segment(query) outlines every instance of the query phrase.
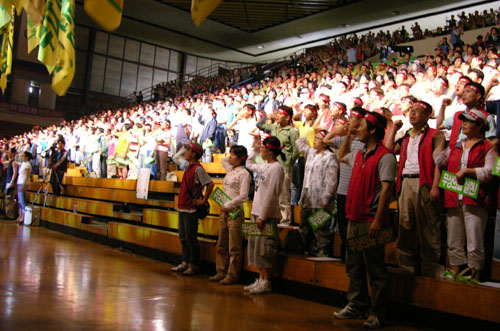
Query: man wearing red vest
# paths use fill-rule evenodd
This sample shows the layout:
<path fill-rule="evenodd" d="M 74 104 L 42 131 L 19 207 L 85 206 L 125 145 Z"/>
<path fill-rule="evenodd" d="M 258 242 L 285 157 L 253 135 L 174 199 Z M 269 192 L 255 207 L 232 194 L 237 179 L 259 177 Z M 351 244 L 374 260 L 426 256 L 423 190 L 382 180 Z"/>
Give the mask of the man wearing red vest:
<path fill-rule="evenodd" d="M 388 222 L 387 214 L 396 172 L 396 160 L 394 154 L 381 143 L 384 138 L 387 122 L 383 115 L 371 112 L 362 119 L 357 133 L 359 138 L 366 146 L 363 150 L 346 154 L 349 147 L 349 139 L 345 140 L 338 154 L 341 162 L 345 162 L 354 167 L 349 185 L 346 201 L 346 214 L 348 221 L 347 239 L 367 235 L 374 238 Z M 366 248 L 362 251 L 348 250 L 346 258 L 346 270 L 350 280 L 347 296 L 349 302 L 347 306 L 333 315 L 339 319 L 349 319 L 360 318 L 369 306 L 370 314 L 362 326 L 373 329 L 381 327 L 384 314 L 385 289 L 387 282 L 387 271 L 385 263 L 385 244 L 376 246 Z M 372 292 L 371 303 L 368 293 L 367 273 L 368 273 Z"/>
<path fill-rule="evenodd" d="M 203 149 L 201 145 L 197 143 L 189 142 L 191 143 L 183 145 L 186 150 L 185 159 L 190 163 L 185 170 L 181 183 L 178 201 L 178 212 L 179 223 L 178 225 L 179 237 L 182 247 L 182 262 L 171 270 L 175 272 L 181 272 L 185 275 L 193 275 L 198 273 L 200 258 L 200 249 L 197 237 L 198 225 L 198 219 L 195 214 L 197 206 L 201 206 L 205 204 L 213 190 L 214 184 L 212 180 L 199 162 L 199 160 L 203 154 Z M 203 187 L 207 188 L 203 196 Z"/>
<path fill-rule="evenodd" d="M 462 132 L 461 126 L 463 121 L 459 119 L 460 114 L 467 113 L 473 109 L 479 109 L 486 117 L 488 128 L 485 134 L 485 138 L 496 138 L 496 128 L 494 119 L 490 114 L 483 110 L 482 110 L 485 93 L 485 88 L 480 84 L 474 82 L 470 82 L 465 85 L 462 96 L 463 102 L 467 108 L 464 112 L 460 111 L 456 112 L 453 117 L 446 118 L 443 122 L 444 114 L 443 110 L 440 111 L 437 120 L 437 128 L 441 130 L 444 129 L 451 129 L 449 144 L 450 150 L 454 147 L 457 141 L 465 139 L 465 136 Z"/>
<path fill-rule="evenodd" d="M 435 275 L 438 271 L 441 250 L 440 241 L 440 230 L 439 223 L 433 223 L 426 213 L 426 207 L 422 200 L 420 189 L 430 190 L 431 200 L 436 201 L 440 198 L 439 185 L 440 174 L 439 169 L 435 165 L 433 154 L 438 155 L 445 147 L 445 139 L 443 133 L 428 126 L 428 121 L 432 113 L 432 106 L 422 101 L 416 101 L 410 109 L 409 118 L 412 128 L 395 145 L 394 140 L 398 128 L 402 125 L 402 121 L 397 121 L 388 133 L 384 144 L 388 149 L 400 154 L 399 169 L 397 179 L 397 190 L 399 197 L 399 234 L 397 248 L 399 266 L 413 273 L 417 262 L 418 248 L 420 248 L 420 256 L 422 263 L 421 272 L 425 275 Z"/>

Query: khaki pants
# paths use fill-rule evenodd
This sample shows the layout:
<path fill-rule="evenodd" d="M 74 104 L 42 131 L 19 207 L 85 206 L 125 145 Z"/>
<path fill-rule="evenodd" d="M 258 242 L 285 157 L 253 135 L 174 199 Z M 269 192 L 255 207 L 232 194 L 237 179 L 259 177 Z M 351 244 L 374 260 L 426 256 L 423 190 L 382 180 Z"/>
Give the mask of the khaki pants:
<path fill-rule="evenodd" d="M 387 270 L 385 262 L 385 245 L 378 245 L 380 246 L 371 247 L 359 252 L 355 252 L 347 251 L 346 260 L 346 271 L 350 280 L 347 294 L 347 298 L 350 306 L 360 311 L 364 311 L 370 306 L 370 313 L 378 316 L 383 317 L 385 313 L 384 305 L 385 299 L 385 291 L 387 283 Z M 357 237 L 369 233 L 370 222 L 357 222 L 349 220 L 347 234 L 347 239 Z M 368 292 L 368 286 L 367 273 L 369 277 L 372 294 L 370 299 Z"/>
<path fill-rule="evenodd" d="M 411 272 L 414 272 L 415 263 L 418 263 L 417 258 L 417 252 L 419 251 L 422 264 L 422 273 L 425 275 L 434 275 L 439 263 L 441 250 L 440 241 L 440 228 L 438 223 L 432 226 L 424 211 L 425 207 L 419 196 L 419 178 L 404 178 L 402 184 L 401 193 L 398 201 L 399 211 L 399 234 L 397 246 L 398 261 L 399 266 Z"/>
<path fill-rule="evenodd" d="M 243 211 L 234 220 L 223 212 L 221 212 L 219 220 L 219 229 L 218 248 L 216 260 L 216 266 L 217 274 L 225 275 L 229 278 L 238 280 L 242 264 L 242 240 L 241 229 L 240 227 L 243 220 Z"/>
<path fill-rule="evenodd" d="M 282 189 L 279 198 L 279 202 L 281 215 L 281 219 L 280 224 L 290 224 L 292 215 L 291 202 L 290 190 L 291 178 L 291 170 L 284 170 L 284 179 Z"/>
<path fill-rule="evenodd" d="M 451 266 L 458 266 L 466 264 L 470 267 L 479 270 L 483 269 L 485 261 L 484 238 L 488 215 L 487 210 L 479 206 L 469 205 L 462 206 L 448 209 L 447 217 L 448 239 L 448 255 Z M 465 244 L 467 247 L 467 256 L 464 250 Z"/>

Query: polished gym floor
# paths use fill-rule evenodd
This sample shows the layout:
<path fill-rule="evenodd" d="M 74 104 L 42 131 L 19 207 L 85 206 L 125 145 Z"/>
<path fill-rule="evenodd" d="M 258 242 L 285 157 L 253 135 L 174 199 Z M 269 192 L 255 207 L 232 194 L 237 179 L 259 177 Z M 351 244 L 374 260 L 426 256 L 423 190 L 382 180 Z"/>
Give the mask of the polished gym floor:
<path fill-rule="evenodd" d="M 208 282 L 206 274 L 187 278 L 170 272 L 171 265 L 128 253 L 106 246 L 43 228 L 33 228 L 18 226 L 12 221 L 0 220 L 0 330 L 228 330 L 300 330 L 363 329 L 361 320 L 343 321 L 334 320 L 332 313 L 338 308 L 279 294 L 251 295 L 243 292 L 242 285 L 225 286 Z M 392 324 L 387 330 L 411 330 L 405 326 Z"/>

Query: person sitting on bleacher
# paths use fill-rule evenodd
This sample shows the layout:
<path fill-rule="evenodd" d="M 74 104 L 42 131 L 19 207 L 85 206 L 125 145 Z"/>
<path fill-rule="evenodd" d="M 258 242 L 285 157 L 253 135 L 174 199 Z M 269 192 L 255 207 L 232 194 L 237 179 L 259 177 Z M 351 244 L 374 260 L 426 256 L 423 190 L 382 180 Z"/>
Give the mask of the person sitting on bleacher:
<path fill-rule="evenodd" d="M 234 284 L 238 281 L 243 259 L 242 256 L 242 236 L 240 227 L 244 219 L 244 215 L 243 202 L 248 199 L 251 177 L 250 172 L 245 168 L 245 164 L 248 157 L 247 150 L 244 146 L 236 145 L 231 148 L 230 152 L 230 156 L 222 159 L 222 163 L 226 172 L 224 179 L 223 190 L 232 200 L 221 206 L 221 212 L 219 222 L 219 228 L 218 247 L 216 261 L 216 266 L 217 274 L 209 278 L 210 281 L 219 281 L 224 285 Z M 235 218 L 230 217 L 228 213 L 239 209 L 240 211 Z"/>
<path fill-rule="evenodd" d="M 196 213 L 196 207 L 205 205 L 214 187 L 214 183 L 205 170 L 198 161 L 203 156 L 203 150 L 201 144 L 191 142 L 183 146 L 185 150 L 185 160 L 189 163 L 182 178 L 178 201 L 179 221 L 178 225 L 179 237 L 182 247 L 182 262 L 171 270 L 175 272 L 180 272 L 184 275 L 194 275 L 199 272 L 200 254 L 200 249 L 197 236 L 198 230 L 198 219 Z M 205 194 L 201 191 L 206 187 Z"/>
<path fill-rule="evenodd" d="M 303 153 L 306 160 L 303 187 L 299 203 L 301 207 L 301 214 L 300 231 L 303 241 L 306 254 L 319 257 L 327 257 L 333 255 L 333 236 L 331 228 L 332 217 L 316 229 L 312 228 L 308 220 L 314 213 L 322 209 L 328 213 L 333 214 L 337 184 L 338 161 L 335 155 L 323 141 L 327 133 L 325 130 L 320 130 L 314 138 L 314 144 L 312 148 L 308 146 L 305 138 L 299 138 L 296 143 L 300 152 Z"/>

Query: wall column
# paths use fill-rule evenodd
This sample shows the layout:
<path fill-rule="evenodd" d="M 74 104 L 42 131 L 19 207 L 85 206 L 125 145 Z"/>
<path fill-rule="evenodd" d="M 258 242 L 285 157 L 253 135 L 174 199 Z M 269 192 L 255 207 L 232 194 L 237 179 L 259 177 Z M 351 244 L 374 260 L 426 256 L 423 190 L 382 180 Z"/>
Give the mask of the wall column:
<path fill-rule="evenodd" d="M 38 107 L 48 109 L 55 109 L 57 95 L 56 94 L 52 89 L 50 83 L 44 83 L 40 85 L 40 94 L 39 98 Z"/>
<path fill-rule="evenodd" d="M 30 81 L 25 79 L 19 78 L 14 78 L 12 83 L 11 102 L 16 104 L 27 105 L 29 100 L 29 91 Z"/>

